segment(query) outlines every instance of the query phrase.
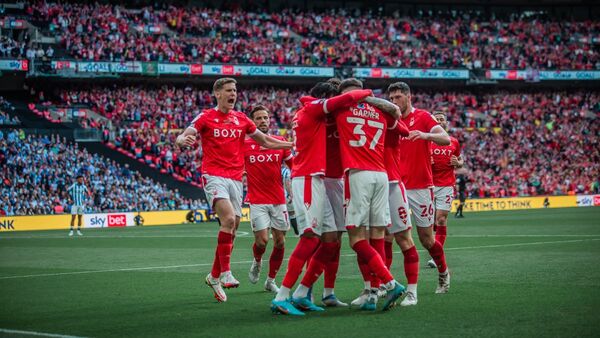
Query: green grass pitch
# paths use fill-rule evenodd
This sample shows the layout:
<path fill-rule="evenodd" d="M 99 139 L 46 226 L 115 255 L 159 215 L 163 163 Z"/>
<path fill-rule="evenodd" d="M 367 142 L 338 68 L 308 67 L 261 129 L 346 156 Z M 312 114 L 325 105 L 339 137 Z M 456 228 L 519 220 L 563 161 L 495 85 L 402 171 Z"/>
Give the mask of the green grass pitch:
<path fill-rule="evenodd" d="M 261 291 L 268 264 L 264 261 L 261 281 L 255 285 L 249 284 L 247 275 L 252 257 L 250 226 L 242 223 L 232 257 L 232 270 L 242 284 L 239 288 L 228 292 L 229 301 L 218 305 L 203 280 L 211 267 L 216 240 L 217 226 L 213 223 L 152 227 L 86 230 L 83 237 L 68 238 L 66 231 L 0 233 L 0 336 L 16 336 L 5 330 L 16 330 L 89 337 L 120 336 L 275 337 L 428 337 L 441 336 L 496 337 L 599 336 L 600 330 L 598 324 L 600 304 L 600 207 L 522 211 L 471 213 L 464 219 L 450 218 L 446 254 L 452 276 L 450 294 L 434 295 L 437 278 L 436 271 L 423 267 L 430 256 L 420 249 L 421 264 L 418 306 L 409 308 L 396 308 L 389 312 L 366 313 L 346 308 L 327 309 L 325 313 L 310 313 L 303 318 L 274 315 L 268 310 L 272 295 Z M 353 252 L 348 246 L 345 236 L 336 289 L 339 298 L 348 302 L 360 293 L 362 283 Z M 396 245 L 392 273 L 404 284 L 401 253 Z M 287 243 L 286 258 L 291 252 L 297 239 L 291 235 Z M 322 278 L 315 287 L 315 296 L 321 296 Z M 287 264 L 285 260 L 277 280 L 279 285 Z M 268 247 L 265 258 L 271 253 Z"/>

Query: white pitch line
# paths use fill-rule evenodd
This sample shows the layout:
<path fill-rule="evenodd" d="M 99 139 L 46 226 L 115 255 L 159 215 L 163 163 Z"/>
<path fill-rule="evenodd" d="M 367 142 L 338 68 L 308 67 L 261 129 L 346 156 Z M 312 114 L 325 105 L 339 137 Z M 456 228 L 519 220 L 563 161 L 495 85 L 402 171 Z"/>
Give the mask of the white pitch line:
<path fill-rule="evenodd" d="M 141 235 L 137 234 L 125 235 L 117 235 L 113 236 L 107 235 L 85 235 L 81 237 L 74 237 L 83 239 L 88 238 L 95 238 L 93 239 L 102 238 L 110 239 L 119 238 L 182 238 L 216 238 L 216 235 L 211 233 L 206 235 Z M 6 240 L 11 239 L 73 239 L 72 237 L 56 235 L 51 235 L 45 236 L 28 236 L 0 237 L 0 241 L 6 239 Z M 238 232 L 235 237 L 245 237 L 249 235 L 249 232 L 239 231 Z"/>
<path fill-rule="evenodd" d="M 84 337 L 68 335 L 56 334 L 46 333 L 34 331 L 28 331 L 16 330 L 6 329 L 0 328 L 0 333 L 17 334 L 23 335 L 40 336 L 47 337 L 68 338 L 84 338 Z"/>
<path fill-rule="evenodd" d="M 39 277 L 46 277 L 70 275 L 88 274 L 114 272 L 121 272 L 134 271 L 149 270 L 170 269 L 186 267 L 191 267 L 210 266 L 214 263 L 200 263 L 196 264 L 177 265 L 165 266 L 142 267 L 132 268 L 111 269 L 101 270 L 94 270 L 73 272 L 53 273 L 42 274 L 22 275 L 8 276 L 0 277 L 0 280 Z M 494 248 L 521 246 L 570 243 L 593 241 L 599 241 L 600 238 L 596 239 L 583 239 L 577 240 L 555 241 L 519 243 L 492 245 L 449 248 L 445 248 L 445 251 Z M 231 262 L 230 264 L 248 264 L 253 262 L 251 261 L 239 261 L 235 262 Z M 350 254 L 341 255 L 341 257 L 352 257 L 356 255 L 354 253 Z M 401 251 L 396 251 L 395 254 L 401 253 Z M 417 250 L 423 252 L 427 250 Z M 284 259 L 286 262 L 288 259 Z"/>

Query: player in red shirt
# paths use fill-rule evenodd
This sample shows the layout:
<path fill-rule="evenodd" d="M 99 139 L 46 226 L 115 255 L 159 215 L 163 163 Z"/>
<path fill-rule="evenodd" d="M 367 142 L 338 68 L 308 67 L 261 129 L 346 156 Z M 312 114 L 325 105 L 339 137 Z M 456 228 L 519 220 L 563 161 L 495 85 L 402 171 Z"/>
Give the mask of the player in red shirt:
<path fill-rule="evenodd" d="M 388 180 L 384 160 L 384 142 L 386 131 L 397 127 L 397 120 L 400 116 L 398 107 L 384 100 L 369 96 L 346 109 L 332 110 L 331 114 L 335 116 L 340 139 L 340 148 L 345 176 L 346 226 L 351 247 L 356 251 L 359 264 L 363 265 L 365 271 L 371 273 L 386 286 L 388 292 L 382 309 L 387 311 L 404 292 L 405 288 L 397 282 L 385 265 L 383 258 L 385 229 L 389 223 L 388 188 Z M 344 93 L 362 89 L 362 82 L 356 79 L 345 79 L 340 85 L 340 91 Z M 377 289 L 373 289 L 361 305 L 362 310 L 375 310 L 378 298 Z"/>
<path fill-rule="evenodd" d="M 239 283 L 233 276 L 230 270 L 230 258 L 233 245 L 233 239 L 241 217 L 242 191 L 242 179 L 244 167 L 244 157 L 243 148 L 246 134 L 257 141 L 263 147 L 273 149 L 291 149 L 292 143 L 272 138 L 257 130 L 255 125 L 245 114 L 233 110 L 237 96 L 236 80 L 232 78 L 220 78 L 213 84 L 213 92 L 217 101 L 217 107 L 205 110 L 196 117 L 185 131 L 176 138 L 176 145 L 190 147 L 195 145 L 197 134 L 202 138 L 203 157 L 202 170 L 205 192 L 212 209 L 216 211 L 220 221 L 220 228 L 215 256 L 211 273 L 206 278 L 207 285 L 213 289 L 215 298 L 220 302 L 225 302 L 227 298 L 223 288 L 238 287 Z"/>
<path fill-rule="evenodd" d="M 435 207 L 435 239 L 444 246 L 447 232 L 447 217 L 452 205 L 455 194 L 456 179 L 454 170 L 462 167 L 464 163 L 461 154 L 460 144 L 456 138 L 450 136 L 451 143 L 447 146 L 442 146 L 432 143 L 431 151 L 432 161 L 432 169 L 434 189 Z M 442 112 L 436 112 L 433 115 L 444 130 L 448 131 L 448 124 L 446 114 Z M 430 260 L 427 265 L 435 269 L 437 267 L 434 261 Z"/>
<path fill-rule="evenodd" d="M 279 150 L 264 148 L 251 138 L 247 138 L 245 142 L 245 166 L 248 191 L 246 200 L 250 205 L 250 213 L 251 225 L 255 238 L 253 246 L 254 259 L 250 268 L 249 278 L 252 285 L 258 282 L 262 264 L 262 257 L 269 239 L 269 228 L 273 237 L 274 245 L 269 261 L 269 273 L 264 285 L 265 290 L 277 293 L 279 289 L 275 282 L 276 275 L 283 261 L 284 253 L 285 233 L 289 230 L 289 216 L 287 211 L 281 171 L 282 163 L 286 163 L 288 167 L 292 167 L 292 155 L 290 150 Z M 268 134 L 270 125 L 270 112 L 266 107 L 259 105 L 250 110 L 249 117 L 263 134 Z M 273 137 L 284 141 L 284 137 L 278 136 Z"/>
<path fill-rule="evenodd" d="M 438 286 L 435 293 L 444 293 L 448 291 L 450 279 L 442 245 L 436 241 L 433 232 L 434 215 L 433 198 L 433 180 L 431 170 L 431 142 L 441 145 L 448 145 L 450 140 L 447 134 L 428 111 L 412 108 L 411 101 L 410 87 L 404 82 L 398 82 L 390 85 L 387 90 L 390 100 L 401 108 L 402 115 L 401 119 L 410 130 L 409 136 L 400 139 L 400 172 L 402 181 L 406 188 L 406 197 L 416 225 L 420 242 L 429 252 L 436 263 L 439 273 Z M 412 239 L 410 226 L 407 222 L 401 229 L 394 229 L 394 237 L 405 255 L 405 261 L 410 255 L 410 271 L 406 271 L 409 282 L 407 289 L 407 295 L 401 305 L 417 305 L 418 256 Z M 401 209 L 392 211 L 404 214 Z"/>
<path fill-rule="evenodd" d="M 319 246 L 322 233 L 326 209 L 330 206 L 325 192 L 324 177 L 326 170 L 326 119 L 325 112 L 344 108 L 371 94 L 371 91 L 357 91 L 337 96 L 337 89 L 334 84 L 326 82 L 320 82 L 311 89 L 310 95 L 300 98 L 302 106 L 295 114 L 292 124 L 295 149 L 296 153 L 292 170 L 292 180 L 293 202 L 298 224 L 300 238 L 289 260 L 287 270 L 280 289 L 272 303 L 271 309 L 275 312 L 294 315 L 305 315 L 298 308 L 305 310 L 322 311 L 323 309 L 313 304 L 308 296 L 290 300 L 290 290 L 296 282 L 302 271 L 303 267 L 309 259 L 313 257 L 305 275 L 319 276 L 323 270 L 324 265 L 334 259 L 337 248 L 336 242 L 325 242 Z M 296 292 L 308 293 L 308 288 L 303 288 L 302 283 Z"/>

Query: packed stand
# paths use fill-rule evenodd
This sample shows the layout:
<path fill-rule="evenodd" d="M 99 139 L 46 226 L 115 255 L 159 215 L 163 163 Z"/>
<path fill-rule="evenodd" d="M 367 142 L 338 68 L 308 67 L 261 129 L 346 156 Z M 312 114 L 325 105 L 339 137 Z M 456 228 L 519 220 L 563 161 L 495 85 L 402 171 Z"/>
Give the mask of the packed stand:
<path fill-rule="evenodd" d="M 498 93 L 478 96 L 467 94 L 449 93 L 432 95 L 420 94 L 415 95 L 414 106 L 447 113 L 452 127 L 451 135 L 457 137 L 463 146 L 469 182 L 467 186 L 468 195 L 474 198 L 540 195 L 559 195 L 581 193 L 600 193 L 600 123 L 600 94 L 596 92 L 551 92 L 547 93 Z"/>
<path fill-rule="evenodd" d="M 66 190 L 74 181 L 76 176 L 80 174 L 85 177 L 86 184 L 93 194 L 86 208 L 89 212 L 139 211 L 190 209 L 196 209 L 202 206 L 200 201 L 193 201 L 181 197 L 177 190 L 173 191 L 164 186 L 129 169 L 127 165 L 123 166 L 95 154 L 91 154 L 58 136 L 47 136 L 27 135 L 22 131 L 13 131 L 0 130 L 0 213 L 9 216 L 17 215 L 52 214 L 64 211 L 69 212 L 70 200 Z"/>
<path fill-rule="evenodd" d="M 579 22 L 550 19 L 540 15 L 532 17 L 517 15 L 502 20 L 472 12 L 443 12 L 421 11 L 410 16 L 393 13 L 334 10 L 321 13 L 286 10 L 274 13 L 260 12 L 224 11 L 201 8 L 170 7 L 159 10 L 144 8 L 140 10 L 126 10 L 116 5 L 48 4 L 42 2 L 30 5 L 28 11 L 35 20 L 47 22 L 61 38 L 66 49 L 78 59 L 126 61 L 124 60 L 183 62 L 193 61 L 207 63 L 300 65 L 315 66 L 384 66 L 414 68 L 537 69 L 600 69 L 598 50 L 600 21 Z M 163 33 L 163 27 L 168 27 L 175 35 Z"/>
<path fill-rule="evenodd" d="M 94 87 L 88 90 L 74 89 L 60 92 L 61 103 L 70 104 L 85 104 L 91 106 L 94 110 L 110 119 L 117 128 L 114 144 L 139 160 L 163 172 L 173 174 L 178 178 L 201 185 L 199 170 L 202 153 L 194 150 L 183 150 L 173 147 L 178 130 L 186 127 L 203 109 L 217 105 L 209 91 L 190 87 L 183 88 L 168 86 L 153 89 L 142 87 Z M 278 134 L 290 124 L 293 111 L 298 106 L 297 100 L 303 92 L 271 88 L 244 90 L 239 92 L 236 110 L 248 111 L 258 103 L 266 105 L 273 114 L 271 125 L 274 134 Z"/>

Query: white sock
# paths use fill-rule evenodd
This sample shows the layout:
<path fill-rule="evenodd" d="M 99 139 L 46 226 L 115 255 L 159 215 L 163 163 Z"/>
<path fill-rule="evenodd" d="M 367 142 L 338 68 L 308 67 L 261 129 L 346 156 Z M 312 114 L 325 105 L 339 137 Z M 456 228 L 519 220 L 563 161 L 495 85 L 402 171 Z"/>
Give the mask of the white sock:
<path fill-rule="evenodd" d="M 329 296 L 334 294 L 334 288 L 324 288 L 323 293 L 323 298 L 325 298 Z"/>
<path fill-rule="evenodd" d="M 417 284 L 408 284 L 407 287 L 407 292 L 410 292 L 413 293 L 416 297 L 417 293 Z"/>
<path fill-rule="evenodd" d="M 281 287 L 275 298 L 275 301 L 284 301 L 288 299 L 290 294 L 290 289 L 286 287 L 282 286 Z"/>
<path fill-rule="evenodd" d="M 304 298 L 308 296 L 309 289 L 310 288 L 300 284 L 296 290 L 293 294 L 293 298 Z"/>
<path fill-rule="evenodd" d="M 445 271 L 445 272 L 440 273 L 440 275 L 444 275 L 448 274 L 448 267 Z"/>
<path fill-rule="evenodd" d="M 371 288 L 371 282 L 369 281 L 364 281 L 364 289 L 366 290 L 370 290 Z"/>
<path fill-rule="evenodd" d="M 267 277 L 267 282 L 273 282 L 276 280 L 273 278 Z"/>
<path fill-rule="evenodd" d="M 395 280 L 396 279 L 394 279 L 389 282 L 385 284 L 385 286 L 388 291 L 394 289 L 397 283 Z"/>

